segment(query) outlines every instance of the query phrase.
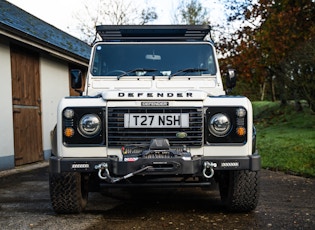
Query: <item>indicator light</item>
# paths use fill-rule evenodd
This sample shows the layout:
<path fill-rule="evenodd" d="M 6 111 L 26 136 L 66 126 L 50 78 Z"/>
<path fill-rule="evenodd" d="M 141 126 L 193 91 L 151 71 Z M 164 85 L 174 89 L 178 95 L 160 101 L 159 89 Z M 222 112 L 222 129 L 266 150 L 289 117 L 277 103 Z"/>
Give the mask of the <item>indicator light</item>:
<path fill-rule="evenodd" d="M 238 136 L 244 136 L 246 133 L 246 129 L 243 127 L 237 127 L 236 132 Z"/>
<path fill-rule="evenodd" d="M 65 136 L 69 138 L 73 136 L 74 134 L 74 129 L 70 127 L 66 127 L 68 128 L 65 128 L 64 133 Z"/>

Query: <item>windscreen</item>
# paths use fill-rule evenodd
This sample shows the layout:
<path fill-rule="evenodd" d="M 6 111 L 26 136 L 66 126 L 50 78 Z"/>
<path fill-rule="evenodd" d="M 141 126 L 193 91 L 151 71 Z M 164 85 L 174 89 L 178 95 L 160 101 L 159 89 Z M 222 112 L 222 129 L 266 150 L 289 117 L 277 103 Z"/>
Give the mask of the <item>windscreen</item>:
<path fill-rule="evenodd" d="M 198 76 L 206 74 L 211 75 L 215 75 L 217 70 L 214 59 L 212 46 L 206 43 L 168 44 L 137 44 L 133 43 L 129 44 L 110 44 L 98 44 L 95 49 L 91 73 L 94 76 L 173 76 L 171 75 L 183 76 L 187 75 L 192 76 Z"/>

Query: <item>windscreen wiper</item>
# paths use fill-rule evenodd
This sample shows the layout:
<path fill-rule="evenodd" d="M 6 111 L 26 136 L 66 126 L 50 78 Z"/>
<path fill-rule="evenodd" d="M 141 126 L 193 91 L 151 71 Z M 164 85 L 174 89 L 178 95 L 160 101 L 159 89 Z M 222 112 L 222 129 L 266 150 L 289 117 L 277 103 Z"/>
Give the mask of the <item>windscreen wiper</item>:
<path fill-rule="evenodd" d="M 122 77 L 127 75 L 131 73 L 140 72 L 155 72 L 158 70 L 156 69 L 141 68 L 137 68 L 126 72 L 122 74 L 117 76 L 117 80 L 118 80 Z"/>
<path fill-rule="evenodd" d="M 206 71 L 209 69 L 203 68 L 185 68 L 187 69 L 183 69 L 176 72 L 170 75 L 169 76 L 169 80 L 174 76 L 175 76 L 181 73 L 195 72 L 199 72 Z"/>

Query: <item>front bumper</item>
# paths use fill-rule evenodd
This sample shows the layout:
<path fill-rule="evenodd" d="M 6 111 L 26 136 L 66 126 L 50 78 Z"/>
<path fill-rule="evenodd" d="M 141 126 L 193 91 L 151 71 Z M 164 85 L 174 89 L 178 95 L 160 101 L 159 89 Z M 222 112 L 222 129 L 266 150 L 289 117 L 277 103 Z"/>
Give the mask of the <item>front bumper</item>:
<path fill-rule="evenodd" d="M 134 161 L 127 161 L 129 162 L 120 161 L 116 158 L 61 158 L 53 156 L 50 159 L 50 173 L 73 172 L 97 173 L 98 170 L 94 167 L 100 164 L 106 163 L 111 174 L 115 176 L 123 176 L 148 166 L 152 166 L 148 170 L 141 172 L 141 175 L 156 175 L 193 176 L 202 176 L 202 170 L 203 172 L 205 162 L 210 162 L 217 166 L 213 167 L 214 171 L 231 170 L 243 170 L 258 171 L 261 167 L 261 160 L 260 155 L 256 152 L 255 154 L 247 156 L 236 157 L 210 156 L 205 157 L 199 156 L 188 160 L 183 158 L 176 157 L 172 158 L 149 158 L 151 159 L 144 158 L 140 158 Z"/>

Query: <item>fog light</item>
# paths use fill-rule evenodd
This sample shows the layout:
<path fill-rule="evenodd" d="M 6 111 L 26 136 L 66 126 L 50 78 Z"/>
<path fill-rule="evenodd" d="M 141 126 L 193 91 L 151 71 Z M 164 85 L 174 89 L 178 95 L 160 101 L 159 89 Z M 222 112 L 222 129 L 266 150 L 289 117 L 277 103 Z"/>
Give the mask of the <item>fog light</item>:
<path fill-rule="evenodd" d="M 65 128 L 64 133 L 65 136 L 69 138 L 73 136 L 74 134 L 74 129 L 70 127 L 66 127 L 68 128 Z"/>
<path fill-rule="evenodd" d="M 70 168 L 75 169 L 86 169 L 90 168 L 90 165 L 86 163 L 78 164 L 75 163 L 71 165 L 73 166 Z"/>
<path fill-rule="evenodd" d="M 237 127 L 236 132 L 238 136 L 244 136 L 246 133 L 246 129 L 243 127 Z"/>

